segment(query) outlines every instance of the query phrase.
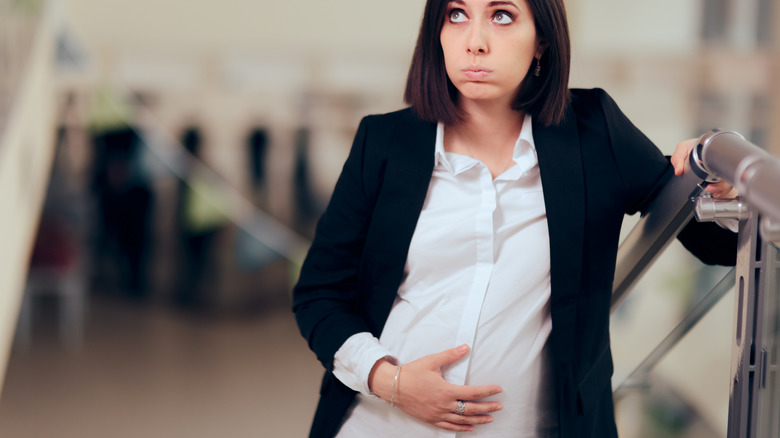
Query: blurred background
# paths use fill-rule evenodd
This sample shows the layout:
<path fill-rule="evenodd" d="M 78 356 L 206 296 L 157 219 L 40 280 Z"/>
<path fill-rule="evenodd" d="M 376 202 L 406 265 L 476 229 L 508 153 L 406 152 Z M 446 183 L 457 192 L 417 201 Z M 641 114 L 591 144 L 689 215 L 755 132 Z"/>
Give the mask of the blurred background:
<path fill-rule="evenodd" d="M 402 92 L 424 2 L 405 0 L 383 3 L 354 0 L 311 1 L 53 0 L 0 0 L 0 384 L 0 437 L 209 437 L 306 436 L 317 398 L 322 369 L 299 335 L 290 308 L 290 292 L 317 219 L 325 207 L 361 116 L 403 108 Z M 772 0 L 658 0 L 651 2 L 616 0 L 567 0 L 573 44 L 572 87 L 605 87 L 629 117 L 668 155 L 678 142 L 718 127 L 739 131 L 754 143 L 780 155 L 780 34 L 780 7 Z M 734 294 L 725 296 L 658 366 L 640 388 L 621 393 L 616 406 L 621 437 L 722 437 L 726 435 Z M 612 319 L 617 386 L 726 270 L 701 265 L 674 243 Z"/>

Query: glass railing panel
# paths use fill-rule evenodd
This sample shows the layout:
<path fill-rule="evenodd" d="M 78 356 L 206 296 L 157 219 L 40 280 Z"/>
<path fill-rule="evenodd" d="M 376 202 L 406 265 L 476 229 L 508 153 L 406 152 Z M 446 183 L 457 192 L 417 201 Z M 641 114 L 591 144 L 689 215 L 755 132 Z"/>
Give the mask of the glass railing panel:
<path fill-rule="evenodd" d="M 669 353 L 645 379 L 646 386 L 625 392 L 616 397 L 616 418 L 619 436 L 623 438 L 725 438 L 727 426 L 728 392 L 730 347 L 728 339 L 715 339 L 712 328 L 718 328 L 723 317 L 729 316 L 733 306 L 730 296 L 723 300 L 678 344 Z M 707 357 L 701 357 L 702 343 L 707 346 Z M 728 327 L 723 332 L 730 332 Z"/>
<path fill-rule="evenodd" d="M 634 376 L 629 383 L 625 381 L 648 356 L 704 297 L 730 272 L 731 268 L 707 266 L 699 262 L 675 240 L 636 285 L 626 299 L 613 313 L 611 325 L 612 345 L 615 364 L 614 388 L 626 383 L 616 394 L 616 408 L 620 437 L 669 436 L 725 436 L 728 401 L 728 390 L 733 312 L 733 293 L 726 294 L 657 365 L 647 376 Z M 713 431 L 716 435 L 689 435 L 689 430 Z M 666 430 L 665 434 L 648 434 L 647 427 Z M 658 411 L 664 402 L 669 406 L 670 412 Z"/>

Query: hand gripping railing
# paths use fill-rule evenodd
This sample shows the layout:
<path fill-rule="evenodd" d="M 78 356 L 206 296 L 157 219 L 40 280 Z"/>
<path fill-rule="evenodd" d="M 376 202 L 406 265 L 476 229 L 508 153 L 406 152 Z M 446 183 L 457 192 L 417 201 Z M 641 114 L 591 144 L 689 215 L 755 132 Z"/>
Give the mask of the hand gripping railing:
<path fill-rule="evenodd" d="M 691 171 L 670 181 L 619 249 L 613 290 L 612 309 L 616 307 L 656 257 L 694 215 L 701 221 L 724 219 L 739 220 L 739 244 L 736 278 L 737 285 L 735 326 L 732 353 L 732 380 L 729 407 L 728 438 L 780 437 L 780 376 L 778 372 L 778 339 L 780 335 L 780 291 L 777 278 L 780 274 L 780 257 L 776 246 L 780 236 L 780 160 L 747 141 L 735 132 L 714 130 L 701 137 L 690 158 Z M 696 323 L 725 294 L 727 283 L 733 282 L 730 272 L 684 319 L 616 391 L 642 380 L 650 370 Z M 740 191 L 740 198 L 731 200 L 712 200 L 701 188 L 720 179 L 728 181 Z"/>

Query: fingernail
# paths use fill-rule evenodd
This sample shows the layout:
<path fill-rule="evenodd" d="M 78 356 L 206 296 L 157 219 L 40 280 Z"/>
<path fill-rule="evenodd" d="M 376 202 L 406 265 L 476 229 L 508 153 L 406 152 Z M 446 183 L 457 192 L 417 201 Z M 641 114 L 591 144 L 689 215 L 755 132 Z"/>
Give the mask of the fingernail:
<path fill-rule="evenodd" d="M 465 344 L 460 346 L 459 345 L 458 350 L 460 352 L 466 352 L 468 350 L 468 346 Z"/>

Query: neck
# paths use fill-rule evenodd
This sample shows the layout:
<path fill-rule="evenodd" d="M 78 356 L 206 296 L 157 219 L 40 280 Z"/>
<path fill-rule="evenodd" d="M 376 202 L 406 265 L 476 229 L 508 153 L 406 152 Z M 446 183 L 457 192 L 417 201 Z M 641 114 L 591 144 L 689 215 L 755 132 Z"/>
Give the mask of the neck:
<path fill-rule="evenodd" d="M 512 165 L 512 155 L 517 138 L 521 131 L 524 119 L 524 113 L 512 110 L 508 105 L 500 106 L 482 104 L 472 102 L 461 107 L 466 115 L 466 120 L 459 124 L 445 127 L 444 146 L 446 151 L 467 155 L 479 160 L 487 166 L 494 178 L 502 173 Z"/>
<path fill-rule="evenodd" d="M 513 146 L 522 128 L 525 115 L 523 112 L 512 110 L 508 103 L 500 105 L 468 101 L 461 105 L 463 112 L 466 116 L 463 122 L 451 128 L 457 132 L 458 136 L 466 140 L 473 140 L 478 144 L 487 144 L 504 145 L 509 144 Z"/>

